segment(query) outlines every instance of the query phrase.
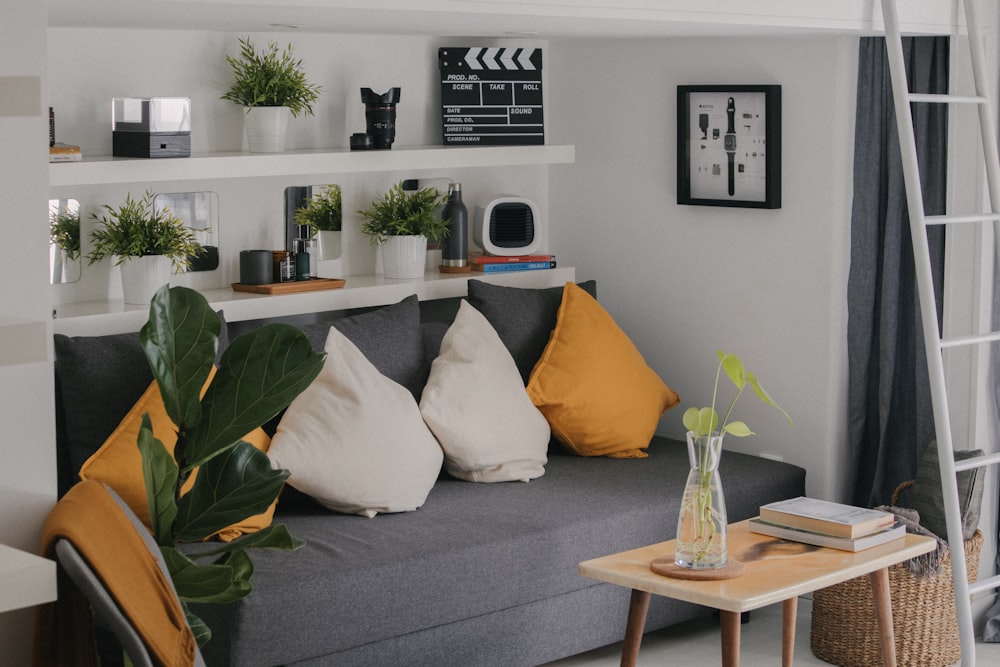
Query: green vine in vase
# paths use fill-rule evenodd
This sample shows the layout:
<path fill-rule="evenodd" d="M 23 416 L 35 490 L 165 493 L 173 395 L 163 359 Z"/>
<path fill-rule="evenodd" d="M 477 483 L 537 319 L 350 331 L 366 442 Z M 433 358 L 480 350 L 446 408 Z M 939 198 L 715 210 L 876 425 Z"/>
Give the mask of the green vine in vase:
<path fill-rule="evenodd" d="M 781 411 L 791 425 L 792 419 L 767 392 L 753 373 L 748 372 L 740 359 L 735 355 L 718 350 L 719 365 L 716 372 L 711 405 L 703 408 L 692 407 L 685 411 L 681 421 L 695 439 L 697 474 L 697 482 L 694 494 L 685 498 L 685 507 L 690 508 L 694 521 L 694 537 L 692 541 L 697 547 L 691 559 L 696 565 L 708 559 L 715 543 L 718 532 L 715 524 L 722 523 L 722 514 L 713 502 L 712 483 L 717 463 L 713 458 L 721 455 L 721 439 L 728 433 L 740 438 L 754 434 L 745 422 L 731 419 L 735 405 L 748 385 L 762 402 Z M 724 372 L 736 389 L 736 393 L 730 402 L 721 421 L 717 410 L 720 379 Z M 712 438 L 719 438 L 719 443 L 713 452 Z"/>

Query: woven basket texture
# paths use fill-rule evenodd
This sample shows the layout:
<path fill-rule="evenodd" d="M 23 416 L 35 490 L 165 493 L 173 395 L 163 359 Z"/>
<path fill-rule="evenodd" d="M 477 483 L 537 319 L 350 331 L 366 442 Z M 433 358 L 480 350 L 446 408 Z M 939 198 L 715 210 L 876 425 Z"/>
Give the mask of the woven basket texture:
<path fill-rule="evenodd" d="M 961 651 L 953 589 L 951 554 L 945 553 L 940 574 L 924 579 L 917 579 L 902 563 L 889 567 L 890 588 L 897 663 L 901 667 L 945 667 L 961 661 Z M 845 667 L 877 666 L 883 665 L 869 578 L 865 576 L 814 592 L 811 625 L 811 648 L 815 656 L 827 662 Z M 979 567 L 979 558 L 984 539 L 979 530 L 965 543 L 964 547 L 969 583 L 975 582 Z"/>

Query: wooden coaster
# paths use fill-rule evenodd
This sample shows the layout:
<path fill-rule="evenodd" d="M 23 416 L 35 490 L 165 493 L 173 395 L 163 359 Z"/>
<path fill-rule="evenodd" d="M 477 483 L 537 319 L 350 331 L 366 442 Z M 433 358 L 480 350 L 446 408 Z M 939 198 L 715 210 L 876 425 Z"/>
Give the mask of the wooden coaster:
<path fill-rule="evenodd" d="M 439 272 L 444 273 L 464 273 L 471 272 L 471 265 L 467 264 L 466 266 L 449 266 L 439 265 Z"/>
<path fill-rule="evenodd" d="M 691 580 L 723 580 L 741 576 L 745 569 L 743 562 L 730 558 L 725 566 L 720 568 L 702 569 L 694 569 L 678 566 L 674 561 L 674 555 L 672 555 L 657 558 L 650 562 L 650 569 L 655 573 L 673 578 Z"/>

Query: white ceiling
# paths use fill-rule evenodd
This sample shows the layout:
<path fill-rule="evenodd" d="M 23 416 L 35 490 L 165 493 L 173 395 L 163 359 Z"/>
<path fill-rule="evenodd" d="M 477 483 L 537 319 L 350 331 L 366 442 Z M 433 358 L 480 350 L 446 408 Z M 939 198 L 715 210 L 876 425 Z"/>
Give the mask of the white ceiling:
<path fill-rule="evenodd" d="M 49 0 L 49 26 L 219 30 L 235 32 L 268 32 L 292 30 L 332 33 L 426 34 L 442 36 L 504 37 L 525 36 L 544 38 L 581 37 L 590 38 L 818 34 L 860 34 L 881 29 L 877 0 L 618 0 L 327 0 Z M 900 7 L 904 27 L 914 32 L 949 32 L 956 16 L 955 0 L 909 0 Z"/>

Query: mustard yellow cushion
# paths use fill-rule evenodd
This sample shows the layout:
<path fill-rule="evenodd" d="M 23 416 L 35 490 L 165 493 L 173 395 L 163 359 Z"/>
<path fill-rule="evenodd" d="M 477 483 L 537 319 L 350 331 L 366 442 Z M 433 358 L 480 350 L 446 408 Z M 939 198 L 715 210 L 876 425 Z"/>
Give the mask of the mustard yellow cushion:
<path fill-rule="evenodd" d="M 546 417 L 557 440 L 578 455 L 624 458 L 642 458 L 662 414 L 679 403 L 679 396 L 650 369 L 635 346 L 606 310 L 584 290 L 572 283 L 566 283 L 556 325 L 540 359 L 532 371 L 527 388 L 530 399 Z"/>
<path fill-rule="evenodd" d="M 111 486 L 147 527 L 151 526 L 140 452 L 137 445 L 137 440 L 143 415 L 148 413 L 155 437 L 172 453 L 177 439 L 176 427 L 167 414 L 158 386 L 154 380 L 99 449 L 81 467 L 79 475 L 81 479 L 99 481 Z M 252 516 L 219 532 L 216 536 L 223 541 L 231 541 L 243 534 L 256 532 L 270 525 L 275 508 L 276 501 L 264 513 Z M 265 453 L 269 448 L 270 439 L 261 428 L 257 428 L 242 439 Z M 182 494 L 191 488 L 197 473 L 196 469 L 182 489 Z M 203 389 L 203 394 L 214 375 L 214 369 Z"/>

